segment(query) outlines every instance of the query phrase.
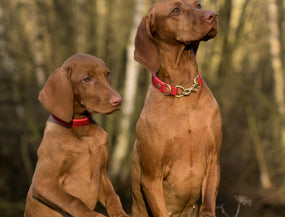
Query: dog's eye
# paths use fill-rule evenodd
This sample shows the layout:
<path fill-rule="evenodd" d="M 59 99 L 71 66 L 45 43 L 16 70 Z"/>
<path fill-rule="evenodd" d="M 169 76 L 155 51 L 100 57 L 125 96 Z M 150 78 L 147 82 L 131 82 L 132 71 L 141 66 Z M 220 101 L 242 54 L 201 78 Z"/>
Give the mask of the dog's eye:
<path fill-rule="evenodd" d="M 90 82 L 92 79 L 92 77 L 90 76 L 88 76 L 83 79 L 85 82 Z"/>
<path fill-rule="evenodd" d="M 203 8 L 201 6 L 201 4 L 197 4 L 197 8 L 199 9 Z"/>
<path fill-rule="evenodd" d="M 178 8 L 174 8 L 172 12 L 172 13 L 176 14 L 180 13 L 180 9 Z"/>

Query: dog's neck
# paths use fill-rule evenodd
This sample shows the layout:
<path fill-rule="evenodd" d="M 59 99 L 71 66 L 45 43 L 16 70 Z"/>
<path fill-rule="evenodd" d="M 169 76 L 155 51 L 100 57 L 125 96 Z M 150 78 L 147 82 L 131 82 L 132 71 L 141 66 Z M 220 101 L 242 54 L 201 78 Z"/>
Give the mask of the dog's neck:
<path fill-rule="evenodd" d="M 160 69 L 158 73 L 158 78 L 164 82 L 168 83 L 172 85 L 186 85 L 192 84 L 194 79 L 198 74 L 198 69 L 195 55 L 193 49 L 185 49 L 185 45 L 181 44 L 177 45 L 177 44 L 173 45 L 162 43 L 159 45 L 160 49 L 160 60 L 161 64 Z"/>
<path fill-rule="evenodd" d="M 79 119 L 86 118 L 89 114 L 84 106 L 83 106 L 76 100 L 74 100 L 73 111 L 73 119 Z"/>

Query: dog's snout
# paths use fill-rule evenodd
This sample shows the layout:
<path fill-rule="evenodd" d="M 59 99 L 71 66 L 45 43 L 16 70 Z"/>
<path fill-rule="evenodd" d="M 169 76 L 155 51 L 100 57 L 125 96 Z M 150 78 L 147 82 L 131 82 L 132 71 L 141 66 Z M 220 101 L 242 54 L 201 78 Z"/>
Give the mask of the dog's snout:
<path fill-rule="evenodd" d="M 217 13 L 216 13 L 212 11 L 207 11 L 204 15 L 204 17 L 205 21 L 212 22 L 216 20 L 217 20 L 218 16 Z"/>
<path fill-rule="evenodd" d="M 122 97 L 119 95 L 114 95 L 110 98 L 110 102 L 112 106 L 117 107 L 115 106 L 120 106 L 122 102 Z"/>

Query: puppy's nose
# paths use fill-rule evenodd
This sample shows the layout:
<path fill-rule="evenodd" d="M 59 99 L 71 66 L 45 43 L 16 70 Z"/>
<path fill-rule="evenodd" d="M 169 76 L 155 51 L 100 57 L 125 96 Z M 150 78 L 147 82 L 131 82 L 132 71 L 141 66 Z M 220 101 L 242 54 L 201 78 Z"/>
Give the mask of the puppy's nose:
<path fill-rule="evenodd" d="M 123 99 L 122 98 L 119 94 L 118 95 L 114 95 L 109 99 L 111 100 L 109 100 L 112 106 L 117 107 L 115 106 L 120 106 L 122 102 Z"/>
<path fill-rule="evenodd" d="M 204 15 L 204 17 L 205 21 L 212 22 L 215 20 L 217 20 L 218 16 L 217 13 L 216 13 L 212 11 L 206 11 Z"/>

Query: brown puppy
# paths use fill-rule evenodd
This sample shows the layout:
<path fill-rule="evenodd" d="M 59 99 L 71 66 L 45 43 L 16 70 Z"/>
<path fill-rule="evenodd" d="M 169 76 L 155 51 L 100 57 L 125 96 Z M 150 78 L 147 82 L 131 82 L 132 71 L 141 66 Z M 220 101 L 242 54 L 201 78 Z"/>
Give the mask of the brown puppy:
<path fill-rule="evenodd" d="M 215 204 L 220 177 L 219 156 L 222 138 L 222 125 L 219 107 L 214 97 L 206 84 L 202 82 L 197 66 L 195 54 L 200 40 L 207 40 L 216 36 L 217 30 L 217 13 L 201 9 L 200 5 L 194 0 L 160 0 L 153 5 L 138 27 L 135 44 L 135 59 L 149 71 L 157 74 L 153 76 L 153 84 L 149 87 L 145 103 L 136 127 L 137 137 L 133 151 L 132 167 L 131 171 L 132 175 L 133 202 L 132 215 L 139 217 L 153 216 L 157 217 L 180 216 L 196 216 L 199 209 L 199 217 L 215 217 Z M 201 203 L 200 210 L 198 207 L 199 199 Z"/>
<path fill-rule="evenodd" d="M 109 155 L 108 150 L 108 135 L 92 118 L 91 113 L 110 113 L 120 109 L 122 98 L 110 84 L 110 73 L 103 61 L 93 56 L 84 54 L 76 54 L 65 61 L 63 65 L 51 74 L 39 95 L 39 99 L 44 106 L 53 116 L 49 116 L 41 144 L 38 150 L 38 160 L 31 185 L 27 197 L 25 212 L 24 217 L 60 217 L 64 216 L 83 217 L 102 217 L 103 215 L 93 211 L 98 200 L 105 206 L 110 216 L 123 217 L 127 217 L 123 209 L 119 198 L 115 192 L 109 179 L 107 172 Z"/>

